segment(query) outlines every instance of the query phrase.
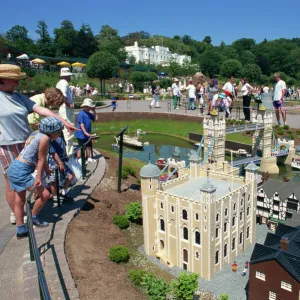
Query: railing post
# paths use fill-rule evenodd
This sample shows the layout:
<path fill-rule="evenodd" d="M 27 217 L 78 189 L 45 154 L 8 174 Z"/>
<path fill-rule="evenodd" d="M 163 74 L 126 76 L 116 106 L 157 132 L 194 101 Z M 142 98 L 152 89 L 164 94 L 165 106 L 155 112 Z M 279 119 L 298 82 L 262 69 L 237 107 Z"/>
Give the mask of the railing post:
<path fill-rule="evenodd" d="M 171 112 L 171 100 L 168 100 L 168 112 Z"/>
<path fill-rule="evenodd" d="M 35 260 L 34 257 L 33 245 L 31 235 L 30 233 L 28 237 L 29 246 L 30 256 L 30 260 L 33 261 Z M 29 214 L 31 214 L 30 207 L 30 202 L 31 204 L 30 197 L 32 194 L 31 192 L 29 196 L 27 199 L 26 211 L 27 213 L 27 227 L 29 230 L 29 218 L 30 218 Z"/>
<path fill-rule="evenodd" d="M 59 190 L 60 192 L 59 179 L 59 170 L 57 167 L 55 170 L 55 182 L 57 194 L 57 206 L 60 207 L 60 195 Z"/>
<path fill-rule="evenodd" d="M 82 179 L 85 179 L 86 177 L 86 164 L 85 145 L 83 145 L 81 149 L 81 158 L 82 174 Z"/>
<path fill-rule="evenodd" d="M 45 300 L 44 295 L 42 289 L 41 283 L 40 276 L 38 276 L 39 284 L 40 299 L 43 300 Z"/>

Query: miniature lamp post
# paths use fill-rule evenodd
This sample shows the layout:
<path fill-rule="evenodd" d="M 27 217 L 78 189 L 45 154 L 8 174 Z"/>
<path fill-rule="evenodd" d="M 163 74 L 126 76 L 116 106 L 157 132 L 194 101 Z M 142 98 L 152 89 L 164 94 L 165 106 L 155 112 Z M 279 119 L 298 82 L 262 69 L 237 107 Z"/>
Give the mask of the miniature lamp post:
<path fill-rule="evenodd" d="M 125 132 L 128 128 L 128 126 L 126 126 L 117 136 L 116 134 L 116 138 L 119 138 L 119 155 L 118 172 L 118 193 L 122 192 L 121 191 L 121 180 L 122 166 L 123 148 L 123 136 Z"/>

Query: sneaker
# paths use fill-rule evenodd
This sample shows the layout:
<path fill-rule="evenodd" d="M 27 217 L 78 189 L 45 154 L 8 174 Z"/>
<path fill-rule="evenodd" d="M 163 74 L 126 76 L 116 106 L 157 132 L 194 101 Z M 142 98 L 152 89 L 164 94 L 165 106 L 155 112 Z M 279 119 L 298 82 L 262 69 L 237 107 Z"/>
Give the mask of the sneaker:
<path fill-rule="evenodd" d="M 18 227 L 17 231 L 16 236 L 18 240 L 28 237 L 29 233 L 28 229 L 27 228 L 26 226 L 24 230 L 23 227 L 20 231 Z"/>
<path fill-rule="evenodd" d="M 49 223 L 42 221 L 41 221 L 36 217 L 32 217 L 32 221 L 34 226 L 41 227 L 45 227 L 49 226 Z"/>
<path fill-rule="evenodd" d="M 284 125 L 287 125 L 287 122 L 285 120 Z"/>
<path fill-rule="evenodd" d="M 89 158 L 87 160 L 88 163 L 95 163 L 97 161 L 95 159 Z"/>

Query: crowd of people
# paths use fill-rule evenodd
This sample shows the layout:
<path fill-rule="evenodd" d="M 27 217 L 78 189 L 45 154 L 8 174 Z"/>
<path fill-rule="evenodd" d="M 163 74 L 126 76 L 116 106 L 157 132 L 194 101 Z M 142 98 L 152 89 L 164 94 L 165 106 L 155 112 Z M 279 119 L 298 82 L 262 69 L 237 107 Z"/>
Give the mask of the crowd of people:
<path fill-rule="evenodd" d="M 195 110 L 197 107 L 201 110 L 199 115 L 204 116 L 204 109 L 207 105 L 207 115 L 211 115 L 212 111 L 214 110 L 225 113 L 225 118 L 232 118 L 232 109 L 234 102 L 238 100 L 238 93 L 240 93 L 242 97 L 242 105 L 244 116 L 246 123 L 250 122 L 251 118 L 251 100 L 254 98 L 261 99 L 263 93 L 273 92 L 273 106 L 278 124 L 281 125 L 280 116 L 281 113 L 283 124 L 286 125 L 286 111 L 284 105 L 284 99 L 288 97 L 287 95 L 294 95 L 294 92 L 292 88 L 287 89 L 286 84 L 280 77 L 280 73 L 278 72 L 274 74 L 274 85 L 272 89 L 267 86 L 259 87 L 255 87 L 249 84 L 247 78 L 242 78 L 238 86 L 234 77 L 232 75 L 220 90 L 218 80 L 214 77 L 206 83 L 197 82 L 196 85 L 193 79 L 189 80 L 187 86 L 180 85 L 178 79 L 174 78 L 172 86 L 168 90 L 173 100 L 173 109 L 177 110 L 181 104 L 181 100 L 185 93 L 188 100 L 188 110 Z M 150 104 L 150 108 L 154 107 L 159 108 L 159 103 L 161 92 L 158 81 L 153 81 L 151 88 L 152 96 L 152 100 Z M 300 93 L 300 88 L 298 88 L 296 93 Z"/>
<path fill-rule="evenodd" d="M 74 175 L 68 164 L 68 159 L 74 150 L 73 139 L 77 137 L 78 145 L 87 144 L 87 162 L 95 162 L 91 155 L 90 147 L 91 127 L 92 122 L 96 120 L 95 105 L 92 100 L 88 98 L 83 101 L 82 108 L 78 115 L 77 123 L 75 127 L 73 94 L 69 84 L 72 74 L 68 68 L 61 68 L 60 79 L 55 88 L 48 88 L 41 94 L 34 96 L 30 99 L 24 95 L 15 91 L 20 81 L 27 76 L 18 66 L 7 64 L 0 64 L 0 98 L 2 105 L 0 113 L 0 166 L 5 178 L 6 190 L 6 198 L 11 211 L 10 222 L 16 225 L 16 237 L 20 239 L 28 236 L 28 230 L 24 221 L 24 210 L 26 191 L 34 191 L 35 201 L 32 210 L 32 220 L 34 225 L 38 227 L 44 227 L 49 225 L 37 216 L 45 203 L 52 197 L 54 202 L 57 201 L 57 195 L 60 191 L 56 190 L 54 170 L 59 169 L 60 178 L 63 182 L 63 187 L 61 191 L 64 200 L 72 200 L 67 194 L 70 185 Z M 59 108 L 58 114 L 49 109 Z M 80 150 L 76 155 L 80 163 Z"/>

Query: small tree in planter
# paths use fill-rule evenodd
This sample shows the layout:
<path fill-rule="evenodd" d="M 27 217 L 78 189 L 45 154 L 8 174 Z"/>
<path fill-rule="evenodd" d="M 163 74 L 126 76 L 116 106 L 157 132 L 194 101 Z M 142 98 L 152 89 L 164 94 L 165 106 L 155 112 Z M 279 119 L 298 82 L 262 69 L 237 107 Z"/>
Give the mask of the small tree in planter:
<path fill-rule="evenodd" d="M 142 207 L 140 203 L 138 202 L 131 202 L 125 206 L 126 211 L 126 215 L 130 221 L 135 222 L 135 223 L 139 222 L 142 216 Z"/>

